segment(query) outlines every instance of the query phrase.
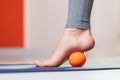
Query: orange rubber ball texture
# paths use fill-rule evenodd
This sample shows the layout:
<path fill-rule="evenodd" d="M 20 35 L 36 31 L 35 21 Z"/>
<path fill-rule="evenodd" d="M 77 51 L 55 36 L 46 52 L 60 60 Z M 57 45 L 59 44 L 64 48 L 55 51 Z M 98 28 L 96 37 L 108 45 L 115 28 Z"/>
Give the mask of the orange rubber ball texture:
<path fill-rule="evenodd" d="M 86 56 L 85 56 L 84 52 L 74 52 L 70 54 L 69 59 L 69 63 L 74 67 L 81 67 L 85 64 L 86 60 Z"/>

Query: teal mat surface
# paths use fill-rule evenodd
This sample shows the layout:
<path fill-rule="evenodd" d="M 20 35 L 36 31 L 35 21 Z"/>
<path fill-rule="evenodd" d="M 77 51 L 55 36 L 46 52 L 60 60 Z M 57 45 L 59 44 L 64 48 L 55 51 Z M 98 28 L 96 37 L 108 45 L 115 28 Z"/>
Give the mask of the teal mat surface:
<path fill-rule="evenodd" d="M 18 73 L 23 72 L 21 73 L 30 72 L 58 72 L 61 71 L 59 72 L 72 71 L 88 71 L 103 70 L 111 70 L 120 69 L 120 67 L 37 67 L 33 64 L 0 64 L 0 73 Z"/>

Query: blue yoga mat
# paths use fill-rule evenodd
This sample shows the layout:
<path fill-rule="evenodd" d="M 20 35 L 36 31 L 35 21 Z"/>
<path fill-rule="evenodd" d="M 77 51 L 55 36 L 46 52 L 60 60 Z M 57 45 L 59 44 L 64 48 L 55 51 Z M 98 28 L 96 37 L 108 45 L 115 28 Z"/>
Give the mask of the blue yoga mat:
<path fill-rule="evenodd" d="M 37 67 L 33 64 L 0 64 L 0 73 L 18 73 L 23 72 L 21 73 L 26 72 L 57 72 L 62 71 L 60 72 L 69 71 L 87 71 L 102 70 L 111 70 L 120 69 L 120 67 L 109 67 L 111 68 L 106 67 L 100 68 L 102 67 Z"/>

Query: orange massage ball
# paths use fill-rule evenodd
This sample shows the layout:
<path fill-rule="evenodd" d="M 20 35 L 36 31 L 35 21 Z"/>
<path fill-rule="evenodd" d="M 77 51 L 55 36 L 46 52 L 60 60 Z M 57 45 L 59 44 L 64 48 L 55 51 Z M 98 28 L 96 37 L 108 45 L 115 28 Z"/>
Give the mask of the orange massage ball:
<path fill-rule="evenodd" d="M 69 59 L 69 63 L 74 67 L 81 67 L 85 64 L 86 60 L 86 57 L 84 52 L 74 52 L 70 54 Z"/>

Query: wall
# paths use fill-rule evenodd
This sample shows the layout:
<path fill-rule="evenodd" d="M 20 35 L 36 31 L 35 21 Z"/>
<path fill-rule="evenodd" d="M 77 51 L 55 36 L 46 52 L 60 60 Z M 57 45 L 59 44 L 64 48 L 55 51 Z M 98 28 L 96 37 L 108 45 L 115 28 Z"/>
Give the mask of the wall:
<path fill-rule="evenodd" d="M 22 17 L 20 18 L 21 20 L 21 25 L 22 23 L 22 18 L 24 19 L 24 29 L 23 28 L 20 32 L 24 33 L 24 35 L 22 35 L 22 38 L 18 40 L 23 42 L 20 44 L 22 45 L 18 45 L 24 47 L 20 49 L 9 48 L 11 49 L 6 48 L 8 49 L 7 50 L 2 48 L 1 50 L 0 48 L 0 58 L 3 59 L 10 58 L 10 59 L 14 57 L 19 58 L 19 57 L 25 58 L 28 60 L 35 61 L 32 59 L 34 56 L 34 59 L 41 59 L 45 58 L 51 53 L 55 46 L 58 40 L 59 40 L 63 33 L 66 22 L 67 16 L 67 12 L 68 0 L 24 0 L 24 12 L 24 18 Z M 102 58 L 108 58 L 112 60 L 114 59 L 112 58 L 116 59 L 116 57 L 120 58 L 120 26 L 119 20 L 120 22 L 120 14 L 119 16 L 120 10 L 120 1 L 118 0 L 95 0 L 94 3 L 91 18 L 91 25 L 92 33 L 96 41 L 96 43 L 95 48 L 88 52 L 87 52 L 90 59 L 98 58 L 95 60 L 105 60 Z M 22 28 L 23 26 L 23 25 L 21 26 Z M 10 38 L 13 39 L 15 38 Z M 13 0 L 15 1 L 17 0 Z M 1 30 L 0 32 L 1 34 Z M 23 40 L 24 38 L 24 42 Z"/>
<path fill-rule="evenodd" d="M 46 57 L 51 53 L 55 46 L 57 42 L 63 33 L 65 24 L 66 23 L 67 9 L 67 0 L 61 0 L 63 1 L 57 0 L 51 0 L 53 1 L 47 0 L 25 0 L 25 24 L 26 22 L 25 27 L 25 48 L 30 49 L 38 49 L 40 53 L 41 57 Z"/>
<path fill-rule="evenodd" d="M 29 31 L 28 30 L 30 37 L 29 35 L 29 40 L 27 40 L 29 43 L 27 47 L 30 48 L 36 48 L 48 50 L 50 49 L 51 51 L 54 47 L 54 46 L 62 34 L 64 30 L 65 22 L 66 24 L 67 12 L 67 4 L 68 6 L 67 0 L 30 0 L 29 3 L 30 3 L 29 6 L 30 13 Z M 118 0 L 95 0 L 92 12 L 91 20 L 92 30 L 93 35 L 96 41 L 96 45 L 94 49 L 90 51 L 88 55 L 91 56 L 95 56 L 97 57 L 102 56 L 100 57 L 107 56 L 111 56 L 115 55 L 118 56 L 120 52 L 119 48 L 120 48 L 120 27 L 119 28 L 120 24 L 119 22 L 120 20 L 120 14 L 119 16 L 120 10 L 120 1 Z"/>
<path fill-rule="evenodd" d="M 95 0 L 92 14 L 92 23 L 91 21 L 92 27 L 92 31 L 94 36 L 96 40 L 96 45 L 92 52 L 90 53 L 95 53 L 92 56 L 94 55 L 99 57 L 100 56 L 113 56 L 111 57 L 118 56 L 119 58 L 120 52 L 120 30 L 119 32 L 120 28 L 120 14 L 119 16 L 120 10 L 120 1 L 118 0 Z"/>

